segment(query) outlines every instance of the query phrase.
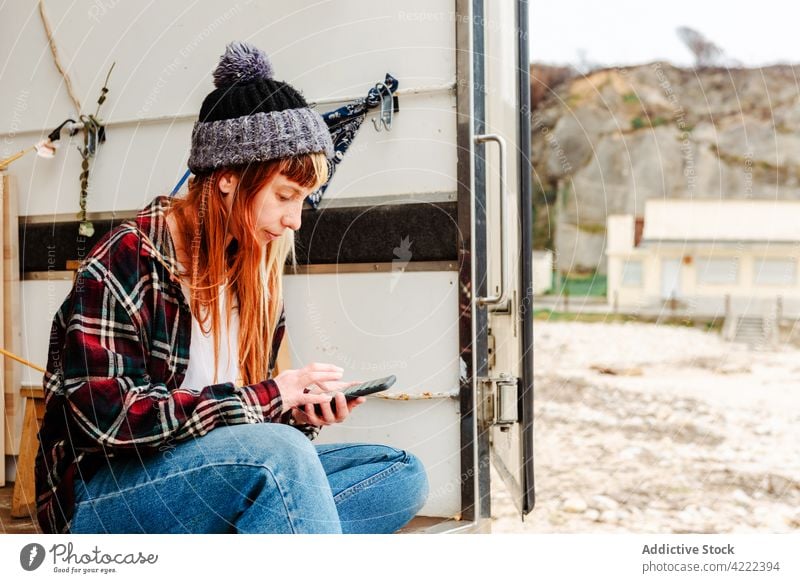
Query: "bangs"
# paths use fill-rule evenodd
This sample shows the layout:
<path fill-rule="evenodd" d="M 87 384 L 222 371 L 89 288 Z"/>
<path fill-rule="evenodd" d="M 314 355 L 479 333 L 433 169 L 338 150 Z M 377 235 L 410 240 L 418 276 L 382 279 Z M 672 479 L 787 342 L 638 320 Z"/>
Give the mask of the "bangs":
<path fill-rule="evenodd" d="M 258 191 L 277 173 L 282 174 L 292 181 L 315 192 L 330 179 L 327 157 L 322 153 L 312 153 L 261 162 L 223 168 L 208 173 L 209 178 L 216 173 L 228 170 L 235 172 L 240 180 L 240 190 L 253 195 Z M 200 182 L 203 176 L 190 178 L 190 184 L 196 181 Z"/>
<path fill-rule="evenodd" d="M 279 171 L 291 180 L 314 191 L 315 191 L 328 181 L 328 165 L 326 157 L 323 153 L 314 153 L 282 159 L 280 162 Z"/>

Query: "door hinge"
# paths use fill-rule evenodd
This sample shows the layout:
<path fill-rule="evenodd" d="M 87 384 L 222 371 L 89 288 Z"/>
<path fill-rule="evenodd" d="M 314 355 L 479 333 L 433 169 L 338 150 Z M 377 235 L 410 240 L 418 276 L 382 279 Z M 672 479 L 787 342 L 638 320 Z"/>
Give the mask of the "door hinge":
<path fill-rule="evenodd" d="M 486 425 L 500 426 L 501 430 L 507 430 L 512 425 L 518 422 L 518 379 L 506 373 L 502 373 L 497 377 L 485 377 L 480 379 L 481 391 L 481 401 L 483 409 L 483 420 Z"/>
<path fill-rule="evenodd" d="M 495 367 L 496 359 L 496 344 L 494 336 L 489 329 L 487 336 L 488 369 L 491 370 Z"/>

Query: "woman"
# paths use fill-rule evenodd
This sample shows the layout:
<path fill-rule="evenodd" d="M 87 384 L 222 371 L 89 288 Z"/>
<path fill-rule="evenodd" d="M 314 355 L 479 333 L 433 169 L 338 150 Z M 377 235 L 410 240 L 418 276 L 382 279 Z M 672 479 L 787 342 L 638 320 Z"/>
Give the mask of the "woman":
<path fill-rule="evenodd" d="M 73 288 L 54 317 L 45 383 L 46 406 L 36 464 L 37 520 L 45 532 L 100 533 L 371 533 L 394 532 L 414 516 L 424 502 L 429 488 L 422 464 L 411 454 L 388 446 L 361 444 L 311 445 L 322 426 L 343 422 L 364 399 L 345 401 L 341 367 L 318 362 L 272 376 L 276 356 L 284 334 L 282 271 L 287 258 L 293 258 L 293 232 L 300 227 L 303 199 L 328 180 L 328 160 L 333 154 L 332 140 L 322 119 L 289 84 L 274 80 L 267 56 L 251 45 L 231 42 L 214 73 L 216 89 L 206 97 L 193 131 L 189 166 L 195 176 L 184 199 L 158 196 L 131 221 L 126 221 L 104 236 L 80 265 Z"/>

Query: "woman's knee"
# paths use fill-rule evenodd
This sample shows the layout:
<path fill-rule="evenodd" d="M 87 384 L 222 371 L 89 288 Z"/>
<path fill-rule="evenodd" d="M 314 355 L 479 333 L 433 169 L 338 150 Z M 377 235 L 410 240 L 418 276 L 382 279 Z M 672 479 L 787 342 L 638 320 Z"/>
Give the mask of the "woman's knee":
<path fill-rule="evenodd" d="M 421 509 L 427 500 L 429 493 L 429 482 L 425 468 L 421 460 L 415 455 L 406 450 L 394 450 L 397 452 L 396 463 L 401 464 L 401 469 L 394 473 L 393 479 L 398 489 L 404 492 L 404 496 L 397 496 L 397 502 L 413 515 Z"/>
<path fill-rule="evenodd" d="M 310 440 L 301 432 L 295 428 L 284 424 L 270 423 L 260 423 L 220 427 L 207 434 L 198 444 L 200 448 L 218 460 L 259 464 L 276 456 L 291 462 L 301 462 L 308 459 L 317 460 L 316 452 Z"/>
<path fill-rule="evenodd" d="M 427 500 L 429 493 L 429 483 L 426 471 L 423 464 L 419 458 L 410 452 L 406 452 L 406 458 L 404 462 L 406 467 L 405 471 L 408 481 L 407 487 L 412 491 L 413 495 L 412 499 L 416 500 L 416 511 L 422 508 Z"/>
<path fill-rule="evenodd" d="M 403 498 L 406 504 L 414 507 L 414 512 L 418 511 L 425 503 L 429 494 L 429 484 L 426 471 L 422 462 L 418 457 L 407 450 L 399 449 L 387 446 L 375 446 L 375 452 L 381 452 L 385 459 L 401 465 L 400 470 L 394 473 L 394 479 L 400 487 L 406 494 Z"/>
<path fill-rule="evenodd" d="M 296 428 L 287 425 L 264 423 L 218 427 L 196 441 L 187 449 L 177 450 L 169 465 L 173 468 L 178 466 L 189 467 L 197 467 L 223 465 L 247 465 L 267 468 L 288 483 L 300 481 L 327 487 L 327 481 L 325 473 L 315 449 L 308 438 Z"/>

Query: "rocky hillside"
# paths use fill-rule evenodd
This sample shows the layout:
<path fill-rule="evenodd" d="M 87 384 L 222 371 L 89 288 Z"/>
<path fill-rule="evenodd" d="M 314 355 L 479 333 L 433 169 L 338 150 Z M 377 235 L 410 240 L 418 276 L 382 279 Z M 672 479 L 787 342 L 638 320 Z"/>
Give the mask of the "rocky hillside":
<path fill-rule="evenodd" d="M 565 81 L 554 87 L 533 72 L 533 86 L 546 87 L 545 96 L 535 104 L 532 119 L 532 149 L 534 160 L 537 215 L 536 247 L 554 247 L 558 268 L 563 272 L 605 271 L 604 249 L 606 216 L 621 213 L 643 216 L 645 199 L 654 198 L 800 199 L 800 80 L 791 66 L 783 65 L 757 69 L 680 69 L 663 62 L 632 67 L 605 69 Z"/>

